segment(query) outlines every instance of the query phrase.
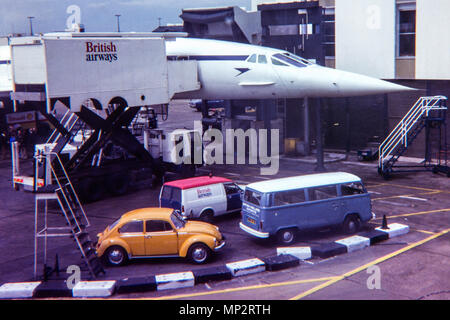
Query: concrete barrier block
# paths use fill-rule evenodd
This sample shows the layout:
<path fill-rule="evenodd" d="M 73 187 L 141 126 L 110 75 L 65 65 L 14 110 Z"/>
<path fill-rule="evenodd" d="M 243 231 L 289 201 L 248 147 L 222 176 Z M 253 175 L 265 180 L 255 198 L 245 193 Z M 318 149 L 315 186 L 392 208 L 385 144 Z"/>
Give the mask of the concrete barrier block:
<path fill-rule="evenodd" d="M 369 238 L 370 242 L 370 245 L 373 245 L 379 242 L 387 240 L 389 237 L 388 233 L 377 230 L 372 230 L 370 231 L 361 233 L 360 236 L 364 237 Z"/>
<path fill-rule="evenodd" d="M 344 245 L 347 247 L 347 252 L 351 252 L 363 249 L 366 247 L 370 246 L 370 239 L 368 238 L 357 235 L 356 235 L 354 236 L 353 236 L 342 239 L 335 241 L 336 243 Z"/>
<path fill-rule="evenodd" d="M 330 242 L 332 243 L 328 243 L 317 245 L 311 246 L 312 255 L 315 257 L 326 258 L 345 253 L 347 253 L 347 246 L 334 242 Z"/>
<path fill-rule="evenodd" d="M 391 238 L 405 234 L 409 232 L 409 226 L 398 223 L 391 223 L 393 224 L 388 224 L 388 229 L 383 229 L 380 227 L 376 228 L 376 230 L 377 230 L 388 233 L 389 237 L 390 238 Z"/>
<path fill-rule="evenodd" d="M 68 288 L 66 281 L 62 280 L 50 280 L 46 282 L 42 282 L 36 289 L 34 293 L 34 298 L 39 298 L 60 297 L 72 297 L 72 290 Z"/>
<path fill-rule="evenodd" d="M 292 267 L 298 266 L 300 263 L 300 259 L 297 257 L 293 255 L 287 254 L 278 254 L 280 255 L 264 258 L 262 259 L 266 266 L 266 270 L 271 271 L 276 271 Z"/>
<path fill-rule="evenodd" d="M 0 288 L 0 299 L 15 299 L 28 298 L 32 298 L 36 288 L 42 283 L 40 282 L 21 282 L 17 283 L 7 283 L 3 284 Z"/>
<path fill-rule="evenodd" d="M 191 287 L 195 285 L 195 279 L 193 273 L 189 271 L 190 272 L 184 272 L 167 274 L 155 275 L 157 286 L 157 290 L 163 290 L 181 288 L 187 287 Z"/>
<path fill-rule="evenodd" d="M 232 274 L 230 270 L 224 265 L 216 267 L 210 267 L 194 270 L 192 271 L 194 275 L 195 279 L 195 283 L 204 283 L 210 281 L 216 281 L 229 280 L 232 278 Z"/>
<path fill-rule="evenodd" d="M 112 281 L 80 281 L 73 287 L 72 292 L 73 297 L 107 297 L 112 295 L 114 291 L 116 281 L 110 280 Z"/>
<path fill-rule="evenodd" d="M 265 271 L 266 267 L 263 261 L 257 258 L 252 258 L 254 259 L 249 259 L 235 262 L 226 264 L 226 266 L 231 272 L 234 277 L 242 276 L 244 275 L 256 273 Z"/>
<path fill-rule="evenodd" d="M 309 247 L 280 247 L 282 248 L 277 248 L 277 255 L 291 255 L 296 257 L 301 260 L 306 260 L 311 258 L 312 256 L 311 248 Z"/>
<path fill-rule="evenodd" d="M 120 294 L 125 293 L 142 292 L 153 291 L 157 289 L 156 279 L 155 276 L 146 276 L 148 277 L 143 277 L 127 278 L 116 281 L 116 292 Z"/>

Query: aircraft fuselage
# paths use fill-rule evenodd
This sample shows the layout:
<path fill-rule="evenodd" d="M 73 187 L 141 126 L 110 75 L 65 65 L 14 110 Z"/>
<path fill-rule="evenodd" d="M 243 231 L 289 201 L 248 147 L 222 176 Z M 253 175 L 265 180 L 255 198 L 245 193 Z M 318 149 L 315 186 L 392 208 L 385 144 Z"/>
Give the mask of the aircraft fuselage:
<path fill-rule="evenodd" d="M 169 60 L 181 60 L 186 59 L 198 61 L 198 77 L 201 84 L 200 90 L 178 94 L 174 98 L 223 99 L 263 99 L 317 97 L 342 97 L 375 94 L 406 90 L 410 88 L 366 76 L 319 66 L 286 51 L 265 47 L 232 42 L 206 39 L 184 38 L 176 38 L 166 41 L 166 52 Z"/>

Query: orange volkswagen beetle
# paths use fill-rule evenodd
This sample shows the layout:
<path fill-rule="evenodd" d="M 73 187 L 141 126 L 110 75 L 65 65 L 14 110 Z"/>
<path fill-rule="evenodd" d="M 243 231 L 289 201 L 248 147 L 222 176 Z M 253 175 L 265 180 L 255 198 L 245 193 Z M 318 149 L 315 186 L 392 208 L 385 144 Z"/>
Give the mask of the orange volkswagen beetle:
<path fill-rule="evenodd" d="M 179 213 L 173 209 L 165 208 L 141 208 L 126 213 L 98 235 L 98 241 L 96 248 L 98 256 L 103 257 L 108 264 L 116 266 L 125 264 L 129 259 L 145 257 L 187 257 L 194 263 L 200 264 L 207 261 L 212 252 L 219 251 L 225 244 L 225 240 L 219 231 L 219 228 L 209 223 L 193 221 L 185 221 Z"/>

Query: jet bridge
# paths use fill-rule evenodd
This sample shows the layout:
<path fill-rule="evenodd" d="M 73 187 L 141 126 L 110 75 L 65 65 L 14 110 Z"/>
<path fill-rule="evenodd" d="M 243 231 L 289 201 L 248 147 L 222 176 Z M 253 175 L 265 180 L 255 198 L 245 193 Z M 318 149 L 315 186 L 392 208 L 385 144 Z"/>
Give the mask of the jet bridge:
<path fill-rule="evenodd" d="M 99 184 L 112 185 L 117 192 L 128 179 L 121 174 L 131 169 L 144 168 L 159 179 L 163 176 L 165 168 L 160 159 L 155 159 L 127 128 L 142 107 L 160 110 L 159 114 L 168 112 L 168 103 L 176 93 L 198 90 L 200 86 L 197 76 L 197 61 L 167 61 L 165 49 L 165 40 L 181 34 L 163 33 L 50 33 L 43 36 L 11 39 L 13 91 L 11 95 L 16 111 L 24 104 L 42 113 L 56 129 L 56 133 L 47 142 L 52 144 L 52 153 L 60 155 L 82 127 L 80 123 L 90 128 L 91 133 L 88 139 L 77 147 L 77 151 L 69 158 L 62 158 L 66 169 L 77 190 L 84 189 L 88 195 L 96 194 Z M 106 146 L 111 144 L 118 146 L 127 152 L 127 156 L 114 159 L 101 166 L 99 160 Z M 70 115 L 63 116 L 57 112 L 56 104 L 62 104 Z M 111 181 L 115 176 L 117 181 Z"/>

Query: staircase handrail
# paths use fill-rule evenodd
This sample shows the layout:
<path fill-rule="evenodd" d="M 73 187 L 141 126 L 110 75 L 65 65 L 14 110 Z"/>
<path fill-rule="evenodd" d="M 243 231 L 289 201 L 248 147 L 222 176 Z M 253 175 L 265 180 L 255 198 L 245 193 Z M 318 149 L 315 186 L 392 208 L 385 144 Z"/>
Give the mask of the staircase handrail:
<path fill-rule="evenodd" d="M 443 96 L 429 96 L 419 98 L 416 102 L 383 142 L 379 145 L 379 168 L 383 168 L 385 158 L 403 141 L 403 145 L 407 146 L 407 134 L 416 123 L 419 118 L 426 112 L 427 117 L 430 110 L 441 110 L 447 108 L 440 105 L 440 103 L 438 108 L 435 106 L 443 100 L 447 100 L 447 97 Z"/>
<path fill-rule="evenodd" d="M 90 223 L 85 211 L 72 184 L 65 168 L 58 154 L 54 152 L 50 151 L 49 150 L 48 154 L 54 156 L 57 160 L 58 163 L 62 169 L 65 178 L 66 178 L 72 192 L 75 197 L 84 219 L 86 223 L 86 227 L 90 226 Z M 73 217 L 77 224 L 77 227 L 81 230 L 79 223 L 78 225 L 78 220 L 70 205 L 70 203 L 64 191 L 63 186 L 59 179 L 55 169 L 53 165 L 53 162 L 51 162 L 50 165 L 52 171 L 59 188 L 61 190 L 65 200 L 68 205 L 69 208 Z"/>

